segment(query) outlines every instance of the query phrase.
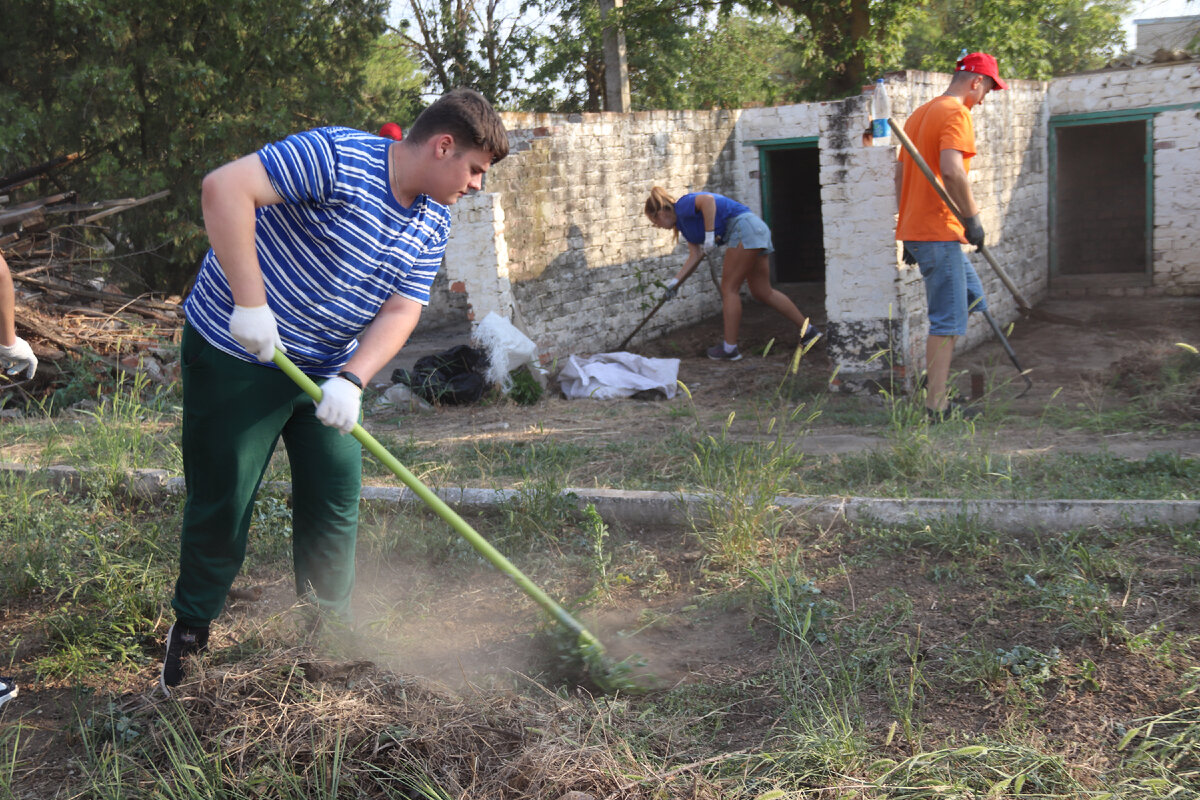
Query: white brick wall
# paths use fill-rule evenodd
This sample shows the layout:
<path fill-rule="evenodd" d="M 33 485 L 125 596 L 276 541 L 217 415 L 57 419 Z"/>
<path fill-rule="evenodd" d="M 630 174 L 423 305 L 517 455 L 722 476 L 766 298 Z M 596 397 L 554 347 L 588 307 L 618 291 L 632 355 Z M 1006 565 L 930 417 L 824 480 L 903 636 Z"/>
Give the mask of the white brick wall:
<path fill-rule="evenodd" d="M 612 350 L 639 324 L 662 294 L 652 283 L 672 277 L 685 259 L 686 245 L 648 223 L 642 211 L 651 187 L 659 184 L 674 196 L 701 189 L 734 196 L 734 130 L 739 112 L 717 111 L 680 112 L 657 111 L 628 114 L 505 114 L 514 147 L 509 157 L 488 171 L 484 193 L 495 199 L 491 208 L 508 222 L 500 229 L 491 221 L 456 212 L 454 235 L 463 238 L 447 251 L 446 271 L 465 284 L 476 321 L 486 300 L 475 300 L 475 290 L 510 292 L 512 313 L 507 315 L 532 338 L 547 357 Z M 665 305 L 638 334 L 649 338 L 717 312 L 721 303 L 703 262 L 675 300 Z M 493 258 L 492 237 L 504 240 L 507 287 L 488 276 L 502 269 Z"/>
<path fill-rule="evenodd" d="M 675 196 L 698 190 L 723 192 L 762 214 L 757 141 L 818 137 L 826 256 L 826 312 L 831 325 L 831 351 L 843 373 L 877 369 L 882 362 L 868 360 L 889 343 L 912 377 L 923 365 L 926 318 L 924 291 L 918 272 L 900 263 L 894 236 L 894 160 L 897 148 L 863 148 L 860 137 L 867 123 L 869 95 L 837 101 L 733 111 L 658 111 L 627 114 L 506 114 L 514 152 L 488 173 L 484 195 L 459 203 L 445 270 L 450 287 L 465 292 L 477 321 L 491 309 L 510 317 L 551 357 L 613 349 L 646 315 L 662 291 L 651 284 L 675 274 L 687 249 L 647 223 L 641 209 L 652 185 L 661 185 Z M 994 92 L 973 112 L 979 153 L 971 164 L 971 184 L 982 211 L 989 249 L 1033 304 L 1047 293 L 1049 264 L 1047 141 L 1049 115 L 1193 102 L 1200 97 L 1200 73 L 1194 64 L 1074 76 L 1047 83 L 1011 80 L 1008 91 Z M 1200 224 L 1200 108 L 1159 113 L 1155 121 L 1155 278 L 1173 291 L 1200 291 Z M 721 304 L 703 263 L 675 300 L 665 305 L 638 336 L 651 337 L 717 313 Z M 902 122 L 914 108 L 945 91 L 950 75 L 912 71 L 886 76 L 894 117 Z M 1016 303 L 981 256 L 972 254 L 995 318 L 1002 324 L 1019 319 Z M 965 348 L 991 336 L 984 320 L 973 314 Z"/>

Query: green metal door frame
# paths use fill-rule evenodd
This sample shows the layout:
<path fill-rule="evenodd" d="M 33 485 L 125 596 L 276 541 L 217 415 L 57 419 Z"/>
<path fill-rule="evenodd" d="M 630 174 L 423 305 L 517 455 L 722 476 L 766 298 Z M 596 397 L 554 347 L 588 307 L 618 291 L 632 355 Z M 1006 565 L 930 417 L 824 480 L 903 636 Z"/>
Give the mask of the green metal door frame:
<path fill-rule="evenodd" d="M 1049 119 L 1049 140 L 1048 149 L 1049 171 L 1049 212 L 1048 217 L 1049 235 L 1050 277 L 1059 276 L 1057 229 L 1057 181 L 1058 131 L 1063 128 L 1143 121 L 1145 125 L 1145 140 L 1144 173 L 1146 190 L 1145 225 L 1144 235 L 1146 244 L 1145 262 L 1147 277 L 1153 276 L 1154 182 L 1154 117 L 1158 111 L 1174 109 L 1164 107 L 1064 115 Z"/>
<path fill-rule="evenodd" d="M 745 142 L 758 148 L 759 173 L 760 177 L 760 203 L 763 210 L 762 218 L 769 228 L 773 225 L 773 210 L 770 204 L 772 181 L 769 153 L 773 151 L 804 149 L 815 149 L 819 147 L 819 136 L 782 139 L 758 140 Z"/>

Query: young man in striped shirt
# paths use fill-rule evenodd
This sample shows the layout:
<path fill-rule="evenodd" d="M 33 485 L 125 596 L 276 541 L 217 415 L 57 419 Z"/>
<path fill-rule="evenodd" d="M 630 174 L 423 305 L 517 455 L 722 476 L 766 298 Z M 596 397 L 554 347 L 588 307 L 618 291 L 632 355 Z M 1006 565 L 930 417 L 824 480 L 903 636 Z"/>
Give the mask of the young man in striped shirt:
<path fill-rule="evenodd" d="M 401 142 L 346 128 L 323 128 L 297 134 L 223 166 L 204 177 L 201 206 L 211 246 L 184 306 L 187 320 L 181 346 L 183 401 L 182 451 L 187 493 L 181 537 L 180 570 L 172 602 L 177 618 L 169 632 L 160 683 L 166 694 L 183 680 L 185 659 L 207 647 L 209 623 L 218 616 L 243 561 L 255 494 L 279 438 L 287 449 L 292 476 L 294 572 L 297 594 L 323 614 L 347 617 L 353 580 L 361 474 L 361 447 L 349 433 L 359 419 L 362 386 L 400 350 L 416 325 L 444 251 L 450 226 L 449 205 L 480 185 L 488 168 L 508 154 L 507 134 L 498 115 L 479 93 L 459 88 L 427 107 Z M 323 399 L 317 405 L 271 362 L 276 347 L 321 384 Z"/>

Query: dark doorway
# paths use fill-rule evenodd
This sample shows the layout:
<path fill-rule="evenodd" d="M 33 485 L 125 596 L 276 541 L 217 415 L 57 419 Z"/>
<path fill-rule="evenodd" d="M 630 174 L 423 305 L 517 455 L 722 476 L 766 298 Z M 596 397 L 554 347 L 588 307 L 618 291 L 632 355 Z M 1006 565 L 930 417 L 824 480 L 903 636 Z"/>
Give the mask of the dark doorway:
<path fill-rule="evenodd" d="M 1148 216 L 1147 121 L 1136 120 L 1107 123 L 1062 126 L 1055 129 L 1056 181 L 1054 196 L 1054 275 L 1062 277 L 1143 274 L 1148 272 Z"/>
<path fill-rule="evenodd" d="M 814 146 L 795 147 L 763 148 L 762 156 L 765 221 L 770 225 L 775 252 L 772 258 L 773 281 L 780 283 L 825 282 L 825 259 L 819 175 L 819 149 Z"/>

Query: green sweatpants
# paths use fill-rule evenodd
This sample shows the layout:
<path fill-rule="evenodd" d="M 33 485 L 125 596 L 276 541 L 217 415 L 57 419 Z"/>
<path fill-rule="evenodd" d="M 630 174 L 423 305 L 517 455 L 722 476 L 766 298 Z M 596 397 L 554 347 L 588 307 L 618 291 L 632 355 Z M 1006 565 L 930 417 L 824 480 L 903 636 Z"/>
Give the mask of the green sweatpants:
<path fill-rule="evenodd" d="M 322 424 L 315 416 L 315 404 L 285 374 L 271 366 L 241 361 L 213 347 L 189 325 L 184 326 L 181 350 L 183 394 L 182 451 L 186 490 L 180 552 L 180 569 L 172 604 L 180 623 L 205 627 L 222 612 L 227 594 L 243 563 L 255 496 L 277 442 L 284 439 L 292 474 L 293 560 L 297 595 L 334 614 L 347 617 L 353 584 L 359 501 L 361 489 L 361 446 L 354 437 Z"/>

